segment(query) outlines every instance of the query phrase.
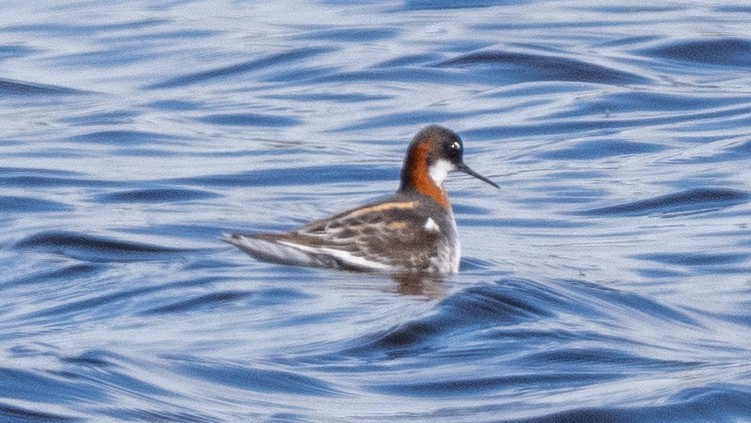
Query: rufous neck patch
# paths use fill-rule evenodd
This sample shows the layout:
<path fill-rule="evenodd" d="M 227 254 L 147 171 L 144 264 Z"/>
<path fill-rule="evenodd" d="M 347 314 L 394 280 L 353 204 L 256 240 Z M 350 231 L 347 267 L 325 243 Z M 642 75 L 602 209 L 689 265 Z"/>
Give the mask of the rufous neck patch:
<path fill-rule="evenodd" d="M 430 176 L 428 164 L 428 156 L 430 152 L 431 146 L 430 142 L 422 142 L 412 151 L 409 162 L 407 163 L 410 182 L 415 189 L 419 192 L 430 197 L 445 209 L 450 207 L 449 199 L 444 189 L 436 184 Z"/>

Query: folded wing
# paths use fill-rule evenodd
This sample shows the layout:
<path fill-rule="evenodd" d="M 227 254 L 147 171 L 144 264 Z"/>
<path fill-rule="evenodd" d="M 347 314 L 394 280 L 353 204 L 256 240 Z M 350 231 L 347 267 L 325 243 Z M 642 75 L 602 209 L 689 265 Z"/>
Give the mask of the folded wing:
<path fill-rule="evenodd" d="M 259 260 L 297 265 L 371 271 L 421 271 L 427 268 L 437 246 L 440 230 L 433 220 L 420 211 L 416 201 L 394 201 L 365 206 L 339 214 L 327 219 L 313 222 L 289 233 L 281 234 L 232 234 L 225 237 L 225 241 L 238 247 Z"/>

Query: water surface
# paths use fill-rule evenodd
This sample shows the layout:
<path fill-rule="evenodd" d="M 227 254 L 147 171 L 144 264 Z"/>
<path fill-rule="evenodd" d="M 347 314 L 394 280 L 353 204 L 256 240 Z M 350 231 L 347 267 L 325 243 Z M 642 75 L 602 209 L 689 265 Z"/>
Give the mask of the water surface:
<path fill-rule="evenodd" d="M 732 2 L 641 4 L 592 1 L 350 2 L 267 2 L 202 0 L 159 3 L 34 1 L 6 5 L 0 15 L 0 266 L 0 421 L 258 421 L 281 422 L 426 421 L 434 422 L 741 421 L 751 420 L 751 135 L 751 9 Z M 463 245 L 462 272 L 442 280 L 410 280 L 259 263 L 219 241 L 223 231 L 281 231 L 394 191 L 407 142 L 422 127 L 435 122 L 455 130 L 464 138 L 468 165 L 502 185 L 500 192 L 462 174 L 448 179 Z"/>

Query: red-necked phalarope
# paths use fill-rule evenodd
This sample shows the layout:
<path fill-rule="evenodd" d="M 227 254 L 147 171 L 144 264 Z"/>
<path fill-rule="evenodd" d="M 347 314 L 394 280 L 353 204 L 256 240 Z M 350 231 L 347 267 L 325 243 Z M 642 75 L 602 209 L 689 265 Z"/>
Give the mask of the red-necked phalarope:
<path fill-rule="evenodd" d="M 432 124 L 421 130 L 413 139 L 408 149 L 401 173 L 401 184 L 396 193 L 385 200 L 364 205 L 309 224 L 287 233 L 231 234 L 225 235 L 223 240 L 239 248 L 259 260 L 292 265 L 397 273 L 418 273 L 445 274 L 458 272 L 460 260 L 460 247 L 454 215 L 443 183 L 449 171 L 462 171 L 498 188 L 496 184 L 470 169 L 463 161 L 463 144 L 459 136 L 451 130 Z"/>

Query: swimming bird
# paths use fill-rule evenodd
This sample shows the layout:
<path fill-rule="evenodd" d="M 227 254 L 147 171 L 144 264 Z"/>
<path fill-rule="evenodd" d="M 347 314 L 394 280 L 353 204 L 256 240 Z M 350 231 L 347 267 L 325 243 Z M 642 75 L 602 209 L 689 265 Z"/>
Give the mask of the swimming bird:
<path fill-rule="evenodd" d="M 443 184 L 450 171 L 461 171 L 498 188 L 497 184 L 469 168 L 463 161 L 463 142 L 455 132 L 436 124 L 421 129 L 410 143 L 402 168 L 400 186 L 394 195 L 381 201 L 371 203 L 318 220 L 286 233 L 225 234 L 223 240 L 259 260 L 290 265 L 331 268 L 358 271 L 370 271 L 400 274 L 449 274 L 458 272 L 461 251 L 454 214 Z"/>

